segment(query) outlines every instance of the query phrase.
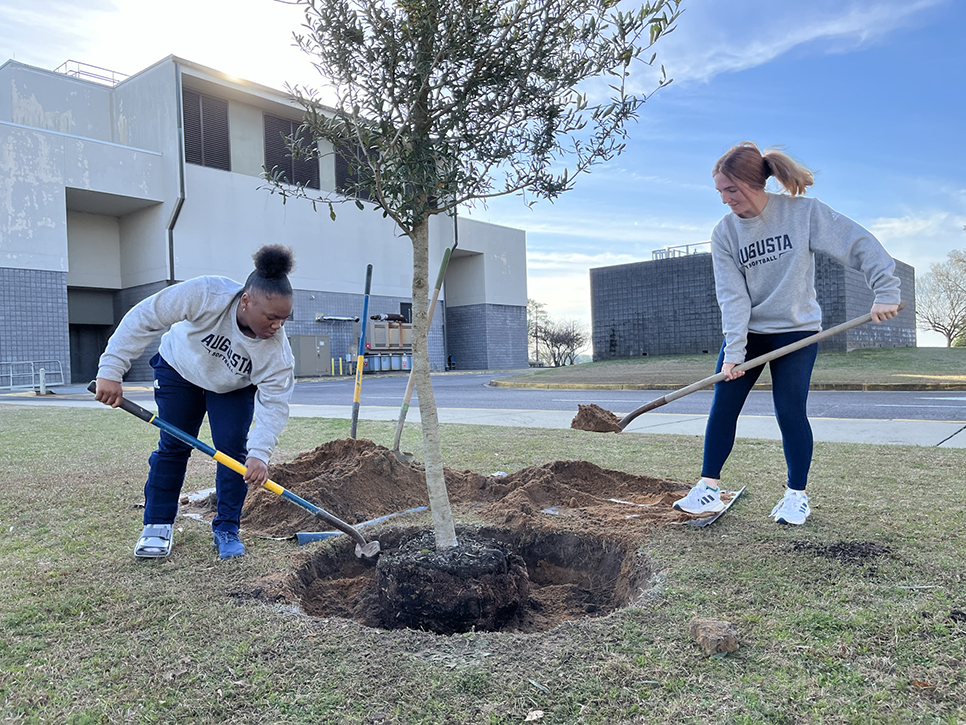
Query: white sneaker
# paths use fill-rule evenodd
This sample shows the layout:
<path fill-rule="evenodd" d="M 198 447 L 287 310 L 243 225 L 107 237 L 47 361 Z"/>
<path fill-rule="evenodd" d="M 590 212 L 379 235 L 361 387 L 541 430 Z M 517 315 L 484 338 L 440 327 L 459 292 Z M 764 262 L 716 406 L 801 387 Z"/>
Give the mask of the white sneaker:
<path fill-rule="evenodd" d="M 770 515 L 780 524 L 786 524 L 803 525 L 810 514 L 810 509 L 807 496 L 804 491 L 786 489 L 784 496 L 773 509 Z"/>
<path fill-rule="evenodd" d="M 701 481 L 691 489 L 687 495 L 673 504 L 674 509 L 692 514 L 699 514 L 716 512 L 720 511 L 726 506 L 720 497 L 720 490 L 708 486 Z"/>

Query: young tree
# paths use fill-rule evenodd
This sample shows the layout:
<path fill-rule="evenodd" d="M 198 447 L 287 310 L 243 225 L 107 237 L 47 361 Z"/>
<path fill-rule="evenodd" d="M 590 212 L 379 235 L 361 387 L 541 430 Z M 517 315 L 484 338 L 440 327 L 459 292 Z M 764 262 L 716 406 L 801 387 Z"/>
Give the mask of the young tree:
<path fill-rule="evenodd" d="M 535 364 L 539 365 L 540 361 L 540 344 L 541 340 L 545 335 L 548 318 L 545 304 L 528 298 L 527 305 L 527 326 L 528 342 L 533 348 L 533 360 Z"/>
<path fill-rule="evenodd" d="M 931 271 L 916 280 L 916 316 L 920 329 L 939 332 L 946 337 L 948 347 L 952 345 L 966 334 L 966 251 L 953 250 L 949 253 L 947 261 L 931 265 Z"/>
<path fill-rule="evenodd" d="M 646 96 L 628 87 L 633 62 L 654 63 L 644 55 L 678 18 L 680 0 L 658 0 L 625 12 L 615 0 L 294 0 L 305 7 L 304 33 L 295 37 L 334 93 L 334 108 L 323 109 L 314 91 L 292 89 L 306 110 L 302 128 L 344 150 L 352 164 L 352 183 L 346 194 L 369 200 L 377 211 L 391 218 L 413 245 L 413 370 L 419 395 L 427 481 L 438 549 L 458 544 L 445 487 L 438 424 L 427 350 L 428 222 L 432 214 L 449 213 L 461 204 L 504 194 L 524 193 L 532 199 L 553 199 L 572 187 L 576 176 L 622 152 L 628 122 L 635 119 Z M 276 192 L 308 196 L 304 188 L 285 186 L 274 176 Z M 331 204 L 339 195 L 316 197 Z M 658 87 L 668 82 L 662 66 Z"/>

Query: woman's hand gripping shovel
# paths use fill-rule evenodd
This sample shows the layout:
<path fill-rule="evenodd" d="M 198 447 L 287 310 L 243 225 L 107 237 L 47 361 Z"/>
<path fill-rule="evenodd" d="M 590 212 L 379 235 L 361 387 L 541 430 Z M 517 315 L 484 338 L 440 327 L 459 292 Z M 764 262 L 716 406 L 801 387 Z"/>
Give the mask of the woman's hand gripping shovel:
<path fill-rule="evenodd" d="M 376 557 L 382 551 L 378 541 L 368 541 L 352 526 L 324 510 L 303 499 L 268 479 L 263 485 L 265 489 L 286 499 L 348 535 L 356 542 L 355 553 L 357 557 L 369 559 Z M 241 463 L 172 425 L 137 404 L 123 398 L 118 407 L 146 422 L 150 423 L 163 431 L 211 457 L 217 462 L 242 475 L 247 473 L 246 467 Z M 96 381 L 92 381 L 87 388 L 92 393 L 96 393 Z"/>
<path fill-rule="evenodd" d="M 835 335 L 872 321 L 871 312 L 866 314 L 820 332 L 735 366 L 734 371 L 747 371 L 802 348 L 819 342 Z M 618 424 L 621 430 L 625 429 L 629 423 L 642 414 L 697 391 L 711 387 L 727 378 L 723 371 L 668 394 L 639 407 L 621 418 Z M 898 306 L 900 312 L 905 306 L 905 302 L 900 302 Z"/>

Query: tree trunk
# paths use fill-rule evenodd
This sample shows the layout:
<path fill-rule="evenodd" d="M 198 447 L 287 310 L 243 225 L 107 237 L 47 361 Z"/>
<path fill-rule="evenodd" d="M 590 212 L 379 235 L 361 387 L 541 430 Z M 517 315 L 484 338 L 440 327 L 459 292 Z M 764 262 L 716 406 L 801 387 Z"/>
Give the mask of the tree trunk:
<path fill-rule="evenodd" d="M 418 399 L 424 448 L 424 464 L 437 550 L 454 547 L 457 543 L 456 532 L 444 477 L 438 416 L 431 382 L 428 340 L 429 246 L 429 224 L 426 218 L 410 233 L 413 249 L 412 310 L 413 318 L 413 365 L 411 373 L 414 377 Z"/>

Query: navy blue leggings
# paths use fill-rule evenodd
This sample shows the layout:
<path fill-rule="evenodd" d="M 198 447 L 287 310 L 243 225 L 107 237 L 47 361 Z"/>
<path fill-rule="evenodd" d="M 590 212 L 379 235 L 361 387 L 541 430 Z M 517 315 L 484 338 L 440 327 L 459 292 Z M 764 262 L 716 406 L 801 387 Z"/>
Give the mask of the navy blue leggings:
<path fill-rule="evenodd" d="M 788 487 L 797 490 L 805 490 L 813 451 L 813 436 L 806 412 L 806 404 L 810 379 L 817 352 L 817 345 L 813 344 L 769 362 L 772 381 L 774 408 L 782 436 L 783 449 L 788 471 Z M 716 384 L 705 436 L 702 476 L 719 480 L 722 467 L 733 449 L 738 417 L 749 393 L 761 374 L 764 366 L 758 366 L 733 381 L 723 381 Z M 748 334 L 746 361 L 814 334 L 813 332 L 791 332 L 776 334 Z M 716 371 L 720 372 L 723 364 L 724 348 L 723 344 L 717 363 Z"/>
<path fill-rule="evenodd" d="M 253 418 L 255 385 L 223 394 L 214 393 L 188 382 L 158 354 L 150 360 L 154 370 L 155 400 L 158 406 L 158 417 L 196 438 L 207 411 L 214 448 L 243 463 L 247 456 L 247 437 Z M 161 431 L 158 447 L 149 458 L 150 469 L 145 488 L 144 524 L 172 524 L 176 516 L 188 460 L 192 451 L 192 447 Z M 247 494 L 247 485 L 241 475 L 218 464 L 215 478 L 217 502 L 216 516 L 212 523 L 213 530 L 237 532 L 242 508 Z"/>

